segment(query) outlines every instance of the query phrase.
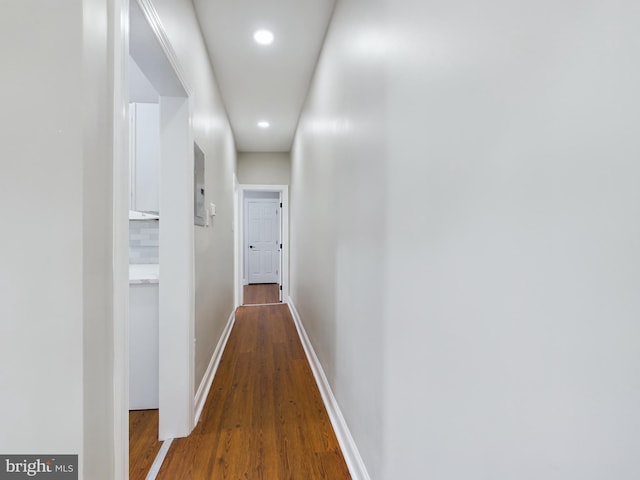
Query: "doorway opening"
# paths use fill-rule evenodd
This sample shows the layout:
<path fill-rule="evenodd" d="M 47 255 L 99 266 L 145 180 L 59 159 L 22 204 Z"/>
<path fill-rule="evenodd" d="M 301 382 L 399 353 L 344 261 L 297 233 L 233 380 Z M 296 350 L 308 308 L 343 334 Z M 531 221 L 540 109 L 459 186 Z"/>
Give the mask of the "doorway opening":
<path fill-rule="evenodd" d="M 235 291 L 236 295 L 236 306 L 288 302 L 288 187 L 281 185 L 240 185 L 238 191 L 238 200 L 236 204 L 236 224 L 239 233 L 236 238 L 236 248 L 237 266 Z"/>
<path fill-rule="evenodd" d="M 129 145 L 128 155 L 122 149 L 115 166 L 114 196 L 119 208 L 114 208 L 114 228 L 116 235 L 115 269 L 128 268 L 129 275 L 127 284 L 119 275 L 114 285 L 117 334 L 115 340 L 115 381 L 118 388 L 115 416 L 123 421 L 128 417 L 131 436 L 124 427 L 116 439 L 119 477 L 125 478 L 124 470 L 131 466 L 143 479 L 150 465 L 139 465 L 139 442 L 151 444 L 154 451 L 158 450 L 161 441 L 187 436 L 194 427 L 194 403 L 193 352 L 195 296 L 194 277 L 193 187 L 194 147 L 191 125 L 191 94 L 151 0 L 132 0 L 122 3 L 122 19 L 129 19 L 116 45 L 120 52 L 120 86 L 116 90 L 116 133 L 115 143 Z M 150 450 L 143 453 L 153 461 Z M 128 204 L 128 219 L 123 207 Z M 121 117 L 117 105 L 123 105 Z"/>

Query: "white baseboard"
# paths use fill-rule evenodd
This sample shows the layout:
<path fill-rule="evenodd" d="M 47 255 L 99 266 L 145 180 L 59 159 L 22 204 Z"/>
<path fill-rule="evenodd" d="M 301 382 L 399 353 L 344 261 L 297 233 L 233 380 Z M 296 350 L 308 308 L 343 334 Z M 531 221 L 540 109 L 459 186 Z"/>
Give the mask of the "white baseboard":
<path fill-rule="evenodd" d="M 197 425 L 203 409 L 216 372 L 235 321 L 235 309 L 231 314 L 224 329 L 217 345 L 214 351 L 209 364 L 195 396 L 195 407 L 194 426 Z"/>
<path fill-rule="evenodd" d="M 162 465 L 172 443 L 173 438 L 169 438 L 163 442 L 161 447 L 147 475 L 145 480 L 154 480 L 156 479 Z"/>
<path fill-rule="evenodd" d="M 325 374 L 312 346 L 293 302 L 289 296 L 288 304 L 304 349 L 319 389 L 326 409 L 335 432 L 350 473 L 353 480 L 371 480 L 369 475 L 337 402 L 329 384 Z"/>

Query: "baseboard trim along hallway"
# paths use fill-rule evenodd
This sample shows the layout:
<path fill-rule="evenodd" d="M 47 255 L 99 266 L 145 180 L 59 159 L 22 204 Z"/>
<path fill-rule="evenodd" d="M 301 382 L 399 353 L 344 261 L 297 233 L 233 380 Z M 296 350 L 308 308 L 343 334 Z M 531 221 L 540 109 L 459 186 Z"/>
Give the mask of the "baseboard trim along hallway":
<path fill-rule="evenodd" d="M 226 345 L 235 321 L 235 309 L 231 314 L 224 329 L 212 356 L 204 376 L 196 393 L 194 402 L 195 406 L 194 425 L 197 425 L 201 415 L 210 389 L 224 351 Z"/>
<path fill-rule="evenodd" d="M 353 480 L 371 480 L 367 470 L 335 397 L 329 384 L 323 369 L 313 347 L 305 330 L 300 317 L 291 298 L 289 298 L 287 303 L 292 315 L 299 336 L 328 414 L 346 463 Z"/>
<path fill-rule="evenodd" d="M 352 476 L 341 449 L 289 307 L 284 304 L 255 307 L 238 307 L 232 329 L 215 373 L 200 420 L 188 437 L 174 439 L 156 476 L 156 480 L 218 480 L 229 479 L 274 480 L 287 478 L 311 480 L 352 480 Z"/>
<path fill-rule="evenodd" d="M 160 469 L 168 452 L 173 440 L 174 439 L 170 438 L 165 440 L 152 465 L 147 475 L 145 480 L 155 480 Z"/>

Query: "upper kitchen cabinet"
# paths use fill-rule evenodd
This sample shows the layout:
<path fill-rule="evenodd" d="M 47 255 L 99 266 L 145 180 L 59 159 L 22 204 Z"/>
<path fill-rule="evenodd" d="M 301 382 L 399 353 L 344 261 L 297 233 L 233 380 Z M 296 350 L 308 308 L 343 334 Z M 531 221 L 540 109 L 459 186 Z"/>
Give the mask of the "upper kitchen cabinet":
<path fill-rule="evenodd" d="M 130 103 L 130 210 L 159 213 L 159 175 L 160 153 L 160 122 L 159 103 Z"/>

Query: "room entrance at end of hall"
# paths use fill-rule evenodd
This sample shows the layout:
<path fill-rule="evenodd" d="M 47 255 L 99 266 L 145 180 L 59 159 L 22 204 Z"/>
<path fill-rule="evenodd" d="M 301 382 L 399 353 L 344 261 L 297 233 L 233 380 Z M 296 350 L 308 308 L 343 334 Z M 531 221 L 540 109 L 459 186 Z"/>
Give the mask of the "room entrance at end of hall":
<path fill-rule="evenodd" d="M 282 226 L 282 196 L 280 191 L 245 191 L 243 204 L 244 228 L 243 250 L 244 255 L 243 290 L 243 305 L 277 303 L 282 301 Z"/>

